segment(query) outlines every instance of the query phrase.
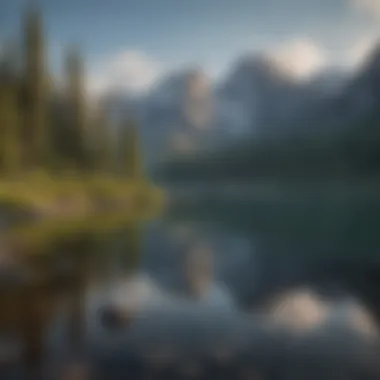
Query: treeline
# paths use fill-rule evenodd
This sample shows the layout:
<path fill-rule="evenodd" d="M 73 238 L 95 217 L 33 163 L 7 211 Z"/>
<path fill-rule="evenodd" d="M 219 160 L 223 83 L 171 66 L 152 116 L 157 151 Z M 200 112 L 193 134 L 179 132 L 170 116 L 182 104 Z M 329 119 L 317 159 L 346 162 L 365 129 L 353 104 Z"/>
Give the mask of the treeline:
<path fill-rule="evenodd" d="M 71 47 L 66 54 L 64 86 L 56 86 L 50 74 L 46 59 L 47 55 L 42 15 L 38 9 L 30 8 L 25 11 L 21 42 L 7 45 L 2 51 L 0 63 L 0 169 L 1 175 L 17 175 L 34 169 L 58 172 L 93 173 L 111 173 L 133 178 L 141 174 L 141 167 L 137 125 L 128 114 L 124 120 L 112 121 L 108 101 L 104 99 L 96 105 L 90 103 L 86 96 L 84 80 L 84 65 L 79 50 Z"/>
<path fill-rule="evenodd" d="M 284 133 L 260 138 L 249 138 L 214 152 L 204 152 L 193 156 L 181 157 L 169 160 L 156 171 L 156 176 L 161 179 L 172 181 L 245 180 L 249 181 L 254 179 L 307 180 L 343 179 L 372 179 L 380 177 L 380 112 L 376 110 L 371 115 L 331 131 L 325 131 L 311 130 L 304 126 L 303 131 L 291 134 Z"/>

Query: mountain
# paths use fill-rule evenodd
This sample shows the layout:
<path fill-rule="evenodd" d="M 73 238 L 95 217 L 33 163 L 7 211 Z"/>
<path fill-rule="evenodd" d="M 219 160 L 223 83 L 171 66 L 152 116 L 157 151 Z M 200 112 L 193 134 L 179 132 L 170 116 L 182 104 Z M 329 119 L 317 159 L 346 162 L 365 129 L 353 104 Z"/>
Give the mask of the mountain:
<path fill-rule="evenodd" d="M 247 119 L 246 125 L 247 131 L 251 126 L 254 133 L 249 136 L 242 134 L 239 140 L 235 141 L 211 156 L 204 155 L 185 160 L 167 162 L 161 173 L 168 178 L 201 180 L 237 178 L 241 179 L 266 178 L 367 178 L 377 176 L 380 170 L 380 46 L 375 48 L 364 64 L 355 73 L 338 72 L 332 69 L 321 74 L 307 82 L 293 82 L 274 71 L 270 71 L 266 62 L 259 65 L 250 63 L 240 67 L 230 85 L 224 87 L 222 94 L 225 98 L 232 99 L 241 107 L 242 113 Z M 259 80 L 254 74 L 260 72 Z M 253 124 L 249 125 L 249 120 L 254 120 Z"/>
<path fill-rule="evenodd" d="M 225 145 L 230 141 L 249 135 L 266 133 L 279 127 L 290 121 L 303 110 L 327 95 L 327 79 L 326 85 L 300 82 L 268 55 L 256 53 L 238 58 L 224 79 L 219 83 L 214 84 L 201 68 L 189 68 L 169 74 L 146 96 L 141 105 L 142 125 L 142 133 L 148 162 L 153 164 L 177 155 L 193 154 Z"/>
<path fill-rule="evenodd" d="M 259 127 L 260 121 L 265 118 L 266 107 L 266 103 L 275 101 L 276 96 L 280 96 L 282 90 L 296 87 L 296 84 L 281 72 L 277 66 L 265 56 L 259 55 L 241 57 L 233 66 L 226 78 L 218 87 L 216 91 L 219 104 L 219 110 L 218 119 L 221 125 L 231 130 L 231 133 L 242 133 L 251 132 Z"/>
<path fill-rule="evenodd" d="M 334 134 L 343 132 L 359 123 L 367 122 L 377 110 L 380 100 L 380 46 L 375 48 L 361 67 L 350 76 L 342 74 L 342 79 L 337 79 L 336 85 L 330 93 L 323 97 L 305 112 L 301 112 L 293 126 L 289 129 L 298 132 L 321 134 Z"/>
<path fill-rule="evenodd" d="M 214 150 L 247 136 L 284 133 L 296 125 L 305 124 L 303 115 L 307 117 L 320 107 L 324 108 L 336 94 L 341 92 L 347 81 L 347 74 L 335 69 L 328 70 L 307 81 L 300 81 L 271 57 L 262 53 L 244 55 L 236 60 L 227 74 L 219 83 L 214 83 L 200 67 L 191 67 L 169 73 L 146 95 L 138 98 L 125 94 L 117 94 L 118 104 L 114 109 L 117 115 L 131 109 L 139 116 L 144 152 L 149 168 L 163 161 L 210 150 Z"/>
<path fill-rule="evenodd" d="M 272 58 L 263 54 L 255 54 L 240 58 L 233 66 L 231 72 L 218 88 L 216 97 L 220 105 L 220 111 L 218 115 L 221 127 L 229 129 L 234 133 L 251 133 L 256 134 L 267 133 L 277 126 L 281 126 L 295 117 L 301 110 L 317 101 L 325 94 L 325 86 L 316 86 L 310 82 L 306 83 L 296 79 L 283 67 Z"/>
<path fill-rule="evenodd" d="M 311 78 L 309 82 L 309 85 L 314 87 L 316 91 L 320 93 L 323 98 L 327 98 L 339 94 L 343 89 L 346 84 L 350 78 L 350 73 L 340 67 L 329 67 L 318 73 Z"/>
<path fill-rule="evenodd" d="M 373 51 L 355 76 L 353 77 L 337 100 L 343 109 L 343 113 L 348 114 L 353 119 L 364 118 L 377 110 L 380 102 L 380 44 Z"/>
<path fill-rule="evenodd" d="M 213 124 L 213 92 L 211 80 L 200 68 L 189 68 L 166 76 L 148 95 L 144 100 L 142 106 L 142 134 L 148 162 L 157 162 L 166 157 L 178 154 L 190 154 L 195 151 L 205 142 L 205 138 Z"/>

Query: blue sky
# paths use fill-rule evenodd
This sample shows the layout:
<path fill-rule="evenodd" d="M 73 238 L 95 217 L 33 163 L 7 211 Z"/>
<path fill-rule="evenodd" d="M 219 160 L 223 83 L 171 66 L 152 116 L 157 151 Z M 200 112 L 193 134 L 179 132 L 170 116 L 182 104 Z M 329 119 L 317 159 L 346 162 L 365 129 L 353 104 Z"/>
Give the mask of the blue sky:
<path fill-rule="evenodd" d="M 106 82 L 130 80 L 132 87 L 146 87 L 164 72 L 183 65 L 196 63 L 204 67 L 211 76 L 218 76 L 226 70 L 234 59 L 247 52 L 258 50 L 270 51 L 305 73 L 329 64 L 355 65 L 380 33 L 380 0 L 37 0 L 43 8 L 50 47 L 50 60 L 55 71 L 58 71 L 63 49 L 67 44 L 76 43 L 83 51 L 94 87 L 106 87 Z M 0 39 L 16 34 L 20 25 L 20 11 L 26 0 L 0 0 Z"/>

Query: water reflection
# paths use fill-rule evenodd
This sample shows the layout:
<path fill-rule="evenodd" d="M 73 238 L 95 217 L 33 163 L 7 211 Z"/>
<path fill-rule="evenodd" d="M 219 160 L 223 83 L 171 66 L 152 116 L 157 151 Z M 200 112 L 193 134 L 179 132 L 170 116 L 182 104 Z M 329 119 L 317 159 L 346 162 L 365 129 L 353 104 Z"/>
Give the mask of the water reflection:
<path fill-rule="evenodd" d="M 335 330 L 339 329 L 357 333 L 370 338 L 378 338 L 379 330 L 371 315 L 364 305 L 358 300 L 351 297 L 346 297 L 333 302 L 325 299 L 311 289 L 306 288 L 287 292 L 276 297 L 268 311 L 274 321 L 290 328 L 294 330 L 303 332 L 307 331 Z"/>
<path fill-rule="evenodd" d="M 49 245 L 36 256 L 34 245 L 25 244 L 14 253 L 12 244 L 2 253 L 10 258 L 16 252 L 18 260 L 4 260 L 3 271 L 0 292 L 0 337 L 7 353 L 1 361 L 0 370 L 4 371 L 4 377 L 9 370 L 19 379 L 40 379 L 44 375 L 57 379 L 57 371 L 63 371 L 64 361 L 81 360 L 87 355 L 91 336 L 88 336 L 89 319 L 94 317 L 97 311 L 93 309 L 93 317 L 89 315 L 87 310 L 88 296 L 92 289 L 106 283 L 113 276 L 112 265 L 118 257 L 117 268 L 119 272 L 127 267 L 130 271 L 136 263 L 136 225 L 128 225 L 121 229 L 95 234 L 80 230 L 61 236 L 48 236 Z M 120 260 L 120 251 L 128 255 L 128 259 Z M 110 243 L 116 244 L 118 249 L 110 249 Z M 55 244 L 50 244 L 53 238 Z M 8 352 L 15 352 L 12 356 Z"/>
<path fill-rule="evenodd" d="M 135 289 L 137 298 L 143 299 L 148 308 L 139 306 L 132 323 L 127 325 L 123 341 L 125 351 L 132 350 L 158 378 L 157 370 L 162 376 L 169 375 L 165 370 L 168 366 L 180 377 L 211 378 L 228 374 L 233 377 L 262 374 L 263 378 L 292 378 L 296 376 L 312 378 L 335 378 L 342 375 L 349 377 L 353 373 L 365 373 L 379 376 L 379 367 L 374 359 L 378 353 L 378 328 L 371 315 L 373 304 L 352 298 L 351 288 L 357 285 L 344 265 L 337 267 L 326 276 L 318 276 L 326 271 L 326 266 L 332 268 L 331 261 L 324 261 L 324 266 L 312 261 L 307 265 L 305 260 L 290 257 L 285 255 L 283 259 L 265 255 L 264 244 L 253 246 L 234 236 L 229 240 L 226 236 L 207 230 L 202 226 L 198 235 L 193 233 L 192 244 L 183 245 L 183 239 L 173 239 L 178 242 L 174 246 L 170 228 L 166 225 L 160 236 L 160 245 L 145 251 L 145 264 L 149 263 L 149 256 L 156 263 L 160 261 L 171 267 L 171 271 L 166 268 L 165 276 L 160 275 L 159 265 L 146 265 L 144 275 L 127 286 L 122 293 L 130 301 L 133 297 L 126 296 L 128 290 Z M 234 303 L 234 308 L 213 309 L 212 290 L 220 284 L 223 289 L 222 295 Z M 244 365 L 244 360 L 258 364 L 248 368 Z M 122 311 L 127 303 L 120 300 L 117 305 Z M 340 291 L 329 292 L 332 285 Z M 175 277 L 177 273 L 182 273 L 182 279 Z M 276 373 L 275 366 L 282 368 Z M 249 282 L 244 276 L 248 273 Z M 364 269 L 361 275 L 368 273 Z M 178 230 L 176 225 L 174 235 Z M 167 235 L 167 241 L 162 237 Z"/>
<path fill-rule="evenodd" d="M 187 310 L 199 307 L 221 307 L 222 312 L 233 307 L 233 300 L 227 288 L 217 282 L 214 278 L 213 258 L 214 254 L 210 246 L 200 243 L 194 245 L 183 254 L 179 271 L 180 276 L 176 285 L 172 284 L 172 288 L 166 287 L 156 278 L 149 273 L 143 271 L 133 276 L 123 277 L 114 287 L 108 303 L 109 311 L 106 318 L 111 323 L 131 322 L 133 318 L 141 318 L 141 313 L 157 309 L 172 310 Z"/>
<path fill-rule="evenodd" d="M 343 374 L 349 380 L 355 374 L 367 375 L 369 379 L 379 379 L 380 371 L 377 357 L 380 352 L 378 282 L 374 262 L 363 260 L 312 259 L 289 254 L 291 246 L 282 245 L 283 256 L 274 255 L 278 242 L 265 234 L 241 234 L 205 224 L 160 221 L 144 226 L 132 222 L 104 231 L 75 230 L 71 233 L 38 239 L 39 256 L 33 243 L 17 245 L 17 260 L 5 260 L 0 290 L 0 328 L 1 346 L 0 379 L 84 379 L 90 378 L 107 379 L 155 377 L 166 378 L 237 378 L 292 379 L 296 378 L 335 379 Z M 50 243 L 41 245 L 42 240 Z"/>
<path fill-rule="evenodd" d="M 189 250 L 185 261 L 188 287 L 190 291 L 191 296 L 199 301 L 207 304 L 218 305 L 226 307 L 233 307 L 233 299 L 227 287 L 214 279 L 214 253 L 212 248 L 204 244 L 201 244 Z"/>

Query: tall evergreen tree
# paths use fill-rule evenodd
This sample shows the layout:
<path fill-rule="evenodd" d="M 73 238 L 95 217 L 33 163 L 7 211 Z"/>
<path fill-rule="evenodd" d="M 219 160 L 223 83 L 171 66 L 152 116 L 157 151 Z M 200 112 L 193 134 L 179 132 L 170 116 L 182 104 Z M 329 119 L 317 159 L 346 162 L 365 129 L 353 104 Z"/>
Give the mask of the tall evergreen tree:
<path fill-rule="evenodd" d="M 86 140 L 87 129 L 85 96 L 84 81 L 84 72 L 82 59 L 77 49 L 71 48 L 67 54 L 66 66 L 67 84 L 67 89 L 66 93 L 67 97 L 68 109 L 67 127 L 71 137 L 69 146 L 71 158 L 77 163 L 78 168 L 85 169 L 88 165 L 88 156 Z"/>
<path fill-rule="evenodd" d="M 3 49 L 0 61 L 0 166 L 3 173 L 8 174 L 13 174 L 19 167 L 19 156 L 20 152 L 19 139 L 19 129 L 20 125 L 19 121 L 20 111 L 20 78 L 18 68 L 18 59 L 15 45 L 11 43 L 7 43 Z"/>
<path fill-rule="evenodd" d="M 24 156 L 24 160 L 27 165 L 43 165 L 46 158 L 46 146 L 47 134 L 46 127 L 47 97 L 44 36 L 42 17 L 41 13 L 34 7 L 30 7 L 27 11 L 25 25 L 26 64 L 25 81 L 25 114 L 24 129 L 22 132 L 22 140 Z"/>
<path fill-rule="evenodd" d="M 0 133 L 0 153 L 1 151 L 0 164 L 2 173 L 7 175 L 15 173 L 19 168 L 19 156 L 20 152 L 19 139 L 19 119 L 18 88 L 15 83 L 2 83 L 0 93 L 0 124 L 1 128 Z"/>
<path fill-rule="evenodd" d="M 141 178 L 142 174 L 142 169 L 141 154 L 138 131 L 138 126 L 136 121 L 131 118 L 129 118 L 126 123 L 122 127 L 120 131 L 120 139 L 119 152 L 120 162 L 122 170 L 123 175 L 129 178 L 133 179 L 137 179 Z"/>
<path fill-rule="evenodd" d="M 109 116 L 108 101 L 103 99 L 99 104 L 97 109 L 93 127 L 92 129 L 93 141 L 93 157 L 94 167 L 96 171 L 107 172 L 113 171 L 114 167 L 114 153 L 112 135 L 111 127 L 112 128 Z"/>

